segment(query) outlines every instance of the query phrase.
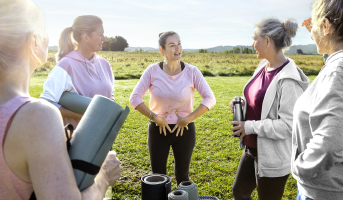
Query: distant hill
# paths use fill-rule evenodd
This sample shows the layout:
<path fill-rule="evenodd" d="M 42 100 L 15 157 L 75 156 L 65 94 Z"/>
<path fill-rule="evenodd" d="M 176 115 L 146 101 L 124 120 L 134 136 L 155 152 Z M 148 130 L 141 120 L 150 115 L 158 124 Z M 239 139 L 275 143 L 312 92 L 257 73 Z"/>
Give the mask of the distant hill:
<path fill-rule="evenodd" d="M 297 49 L 301 49 L 305 54 L 317 54 L 317 48 L 315 44 L 309 44 L 307 45 L 295 45 L 291 46 L 289 50 L 285 51 L 285 54 L 297 54 Z M 205 49 L 209 52 L 222 52 L 226 50 L 231 50 L 235 47 L 246 47 L 250 49 L 252 49 L 252 47 L 250 46 L 238 45 L 236 46 L 218 46 Z M 156 48 L 148 47 L 128 47 L 124 49 L 126 50 L 124 51 L 138 51 L 141 49 L 144 51 L 160 51 Z M 192 53 L 193 52 L 198 52 L 199 49 L 183 49 L 184 52 Z M 58 46 L 49 46 L 48 50 L 58 50 Z"/>
<path fill-rule="evenodd" d="M 48 50 L 58 50 L 58 46 L 50 46 L 49 45 Z"/>
<path fill-rule="evenodd" d="M 310 44 L 306 45 L 295 45 L 291 46 L 289 50 L 285 51 L 285 54 L 297 54 L 297 49 L 300 49 L 304 52 L 302 53 L 309 54 L 318 54 L 317 51 L 317 46 L 314 44 Z"/>
<path fill-rule="evenodd" d="M 123 51 L 139 51 L 141 49 L 144 51 L 157 51 L 159 50 L 151 47 L 128 47 Z"/>

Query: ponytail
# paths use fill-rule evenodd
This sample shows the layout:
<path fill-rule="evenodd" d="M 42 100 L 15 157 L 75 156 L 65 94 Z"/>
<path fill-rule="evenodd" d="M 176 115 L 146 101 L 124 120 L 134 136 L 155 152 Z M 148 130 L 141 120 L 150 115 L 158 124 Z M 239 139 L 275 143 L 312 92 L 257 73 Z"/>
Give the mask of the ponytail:
<path fill-rule="evenodd" d="M 75 50 L 78 45 L 81 41 L 81 35 L 85 33 L 89 35 L 89 36 L 96 30 L 98 26 L 103 24 L 102 20 L 98 17 L 93 15 L 84 15 L 76 18 L 73 23 L 72 27 L 67 28 L 62 31 L 59 42 L 59 50 L 56 55 L 56 61 L 58 62 L 66 55 L 72 51 Z"/>
<path fill-rule="evenodd" d="M 73 43 L 72 34 L 72 27 L 67 27 L 69 28 L 65 28 L 62 32 L 59 41 L 59 49 L 56 55 L 56 62 L 58 62 L 66 55 L 72 51 L 75 50 L 75 44 Z"/>

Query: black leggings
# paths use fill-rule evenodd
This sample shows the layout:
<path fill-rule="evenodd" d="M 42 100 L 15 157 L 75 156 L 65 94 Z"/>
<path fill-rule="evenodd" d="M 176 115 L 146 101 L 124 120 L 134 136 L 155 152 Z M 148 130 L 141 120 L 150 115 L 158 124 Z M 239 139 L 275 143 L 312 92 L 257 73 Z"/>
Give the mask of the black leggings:
<path fill-rule="evenodd" d="M 190 163 L 192 154 L 195 144 L 195 126 L 193 122 L 188 124 L 188 130 L 186 129 L 183 130 L 183 136 L 178 135 L 178 138 L 176 135 L 177 129 L 171 134 L 167 129 L 167 136 L 164 136 L 164 133 L 160 134 L 159 128 L 156 124 L 152 122 L 149 126 L 148 147 L 149 147 L 150 161 L 153 173 L 166 174 L 166 168 L 170 147 L 172 146 L 174 158 L 175 168 L 174 170 L 178 186 L 182 181 L 189 181 L 189 175 L 188 177 Z M 174 129 L 175 124 L 168 124 L 172 131 L 173 127 Z"/>
<path fill-rule="evenodd" d="M 233 186 L 232 190 L 234 198 L 237 200 L 251 200 L 251 194 L 257 186 L 258 195 L 260 200 L 281 200 L 284 192 L 285 185 L 287 181 L 289 175 L 281 177 L 260 177 L 259 180 L 256 176 L 257 168 L 257 149 L 253 148 L 247 147 L 242 155 Z"/>

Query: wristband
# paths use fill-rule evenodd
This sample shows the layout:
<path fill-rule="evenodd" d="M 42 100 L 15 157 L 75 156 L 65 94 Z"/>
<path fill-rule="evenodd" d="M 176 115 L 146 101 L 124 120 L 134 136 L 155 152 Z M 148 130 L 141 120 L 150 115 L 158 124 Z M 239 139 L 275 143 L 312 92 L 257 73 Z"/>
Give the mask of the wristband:
<path fill-rule="evenodd" d="M 156 112 L 149 120 L 150 121 L 155 117 L 157 116 Z"/>

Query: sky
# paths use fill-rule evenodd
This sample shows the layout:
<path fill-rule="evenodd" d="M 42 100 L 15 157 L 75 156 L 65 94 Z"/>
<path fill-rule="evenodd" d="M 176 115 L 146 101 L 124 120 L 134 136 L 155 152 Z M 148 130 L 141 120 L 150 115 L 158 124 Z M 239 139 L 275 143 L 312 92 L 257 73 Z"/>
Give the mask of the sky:
<path fill-rule="evenodd" d="M 126 39 L 130 47 L 149 47 L 158 48 L 158 37 L 159 33 L 167 31 L 174 31 L 178 33 L 181 39 L 183 49 L 190 49 L 209 48 L 217 46 L 251 45 L 253 41 L 252 37 L 254 30 L 254 25 L 264 18 L 276 18 L 282 21 L 286 20 L 290 18 L 296 21 L 299 26 L 296 37 L 292 39 L 294 45 L 299 45 L 314 44 L 310 37 L 310 33 L 300 24 L 311 16 L 311 6 L 314 0 L 175 0 L 171 1 L 159 0 L 57 0 L 32 0 L 41 10 L 44 18 L 46 30 L 50 40 L 49 46 L 57 46 L 60 34 L 64 28 L 70 27 L 77 16 L 84 15 L 94 15 L 98 16 L 102 19 L 105 32 L 104 35 L 108 37 L 121 36 Z"/>

